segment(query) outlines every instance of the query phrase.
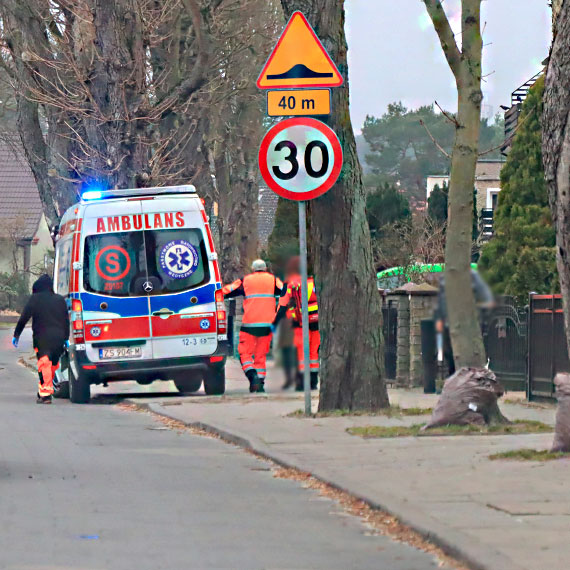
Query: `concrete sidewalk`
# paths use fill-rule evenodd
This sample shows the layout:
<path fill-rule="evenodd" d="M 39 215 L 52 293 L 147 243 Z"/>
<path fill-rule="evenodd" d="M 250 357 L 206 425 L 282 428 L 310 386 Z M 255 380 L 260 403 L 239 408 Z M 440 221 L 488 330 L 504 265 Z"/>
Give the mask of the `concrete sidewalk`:
<path fill-rule="evenodd" d="M 201 395 L 191 397 L 137 398 L 133 402 L 146 405 L 154 412 L 219 433 L 225 438 L 262 454 L 282 464 L 306 471 L 395 515 L 402 521 L 474 568 L 498 570 L 567 570 L 570 553 L 570 526 L 569 461 L 565 459 L 543 463 L 529 462 L 489 461 L 491 453 L 526 447 L 545 449 L 552 443 L 552 434 L 493 436 L 448 436 L 415 438 L 363 439 L 347 434 L 347 427 L 366 425 L 400 425 L 426 422 L 427 416 L 401 417 L 367 416 L 308 418 L 288 416 L 303 406 L 302 395 L 278 392 L 282 381 L 279 371 L 271 370 L 267 395 L 249 395 L 237 364 L 232 360 L 228 365 L 228 391 L 225 397 L 212 398 Z M 504 404 L 500 407 L 510 419 L 533 419 L 553 424 L 555 407 L 532 408 L 519 404 Z M 437 398 L 415 391 L 391 390 L 391 401 L 405 407 L 432 407 Z"/>

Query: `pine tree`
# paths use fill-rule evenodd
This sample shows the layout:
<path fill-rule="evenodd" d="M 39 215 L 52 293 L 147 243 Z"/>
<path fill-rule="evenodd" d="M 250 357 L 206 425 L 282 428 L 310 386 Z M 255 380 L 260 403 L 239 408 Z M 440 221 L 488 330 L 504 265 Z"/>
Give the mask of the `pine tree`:
<path fill-rule="evenodd" d="M 483 249 L 479 266 L 489 283 L 497 293 L 511 295 L 524 302 L 531 290 L 541 293 L 552 293 L 558 289 L 555 254 L 555 234 L 552 224 L 542 162 L 540 117 L 542 112 L 542 100 L 544 89 L 544 79 L 540 78 L 532 87 L 524 104 L 519 119 L 519 126 L 505 165 L 501 173 L 501 188 L 494 220 L 495 236 Z"/>
<path fill-rule="evenodd" d="M 367 218 L 372 237 L 381 237 L 383 227 L 396 222 L 403 222 L 411 220 L 411 213 L 408 199 L 402 194 L 398 190 L 395 186 L 386 183 L 367 195 Z"/>
<path fill-rule="evenodd" d="M 428 214 L 431 219 L 438 222 L 443 223 L 447 222 L 448 210 L 448 187 L 446 182 L 444 182 L 442 187 L 435 185 L 428 199 Z"/>

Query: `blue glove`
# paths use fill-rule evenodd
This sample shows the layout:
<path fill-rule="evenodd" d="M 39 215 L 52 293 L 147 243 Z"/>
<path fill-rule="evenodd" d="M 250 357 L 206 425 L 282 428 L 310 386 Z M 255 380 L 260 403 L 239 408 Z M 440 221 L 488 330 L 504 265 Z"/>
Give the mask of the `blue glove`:
<path fill-rule="evenodd" d="M 19 339 L 17 337 L 13 337 L 12 340 L 12 345 L 16 348 L 18 347 Z"/>
<path fill-rule="evenodd" d="M 273 323 L 270 327 L 271 333 L 274 334 L 275 334 L 276 330 L 276 327 Z"/>
<path fill-rule="evenodd" d="M 69 340 L 65 340 L 64 343 L 64 347 L 68 349 L 69 347 Z"/>

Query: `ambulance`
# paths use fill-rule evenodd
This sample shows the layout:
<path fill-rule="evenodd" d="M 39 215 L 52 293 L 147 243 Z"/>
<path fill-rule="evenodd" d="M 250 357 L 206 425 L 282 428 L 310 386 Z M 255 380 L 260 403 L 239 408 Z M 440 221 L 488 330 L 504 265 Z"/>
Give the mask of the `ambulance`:
<path fill-rule="evenodd" d="M 70 398 L 73 403 L 89 402 L 91 385 L 127 380 L 148 384 L 156 380 L 173 380 L 180 392 L 196 392 L 203 383 L 206 394 L 223 394 L 225 390 L 225 361 L 231 350 L 228 334 L 228 320 L 222 292 L 220 272 L 209 222 L 202 202 L 192 185 L 141 189 L 91 190 L 84 192 L 79 203 L 68 209 L 62 218 L 56 239 L 54 290 L 67 299 L 71 325 L 70 344 L 58 376 L 57 396 Z"/>

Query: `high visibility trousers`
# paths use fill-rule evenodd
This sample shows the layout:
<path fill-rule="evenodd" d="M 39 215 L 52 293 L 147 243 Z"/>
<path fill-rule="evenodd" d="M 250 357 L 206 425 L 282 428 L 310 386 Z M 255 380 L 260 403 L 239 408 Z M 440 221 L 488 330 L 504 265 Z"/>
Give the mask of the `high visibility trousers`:
<path fill-rule="evenodd" d="M 54 394 L 53 380 L 55 372 L 59 367 L 58 362 L 54 365 L 48 355 L 40 356 L 37 363 L 39 376 L 38 393 L 40 397 L 46 397 Z"/>
<path fill-rule="evenodd" d="M 309 330 L 309 346 L 310 368 L 311 372 L 318 372 L 320 368 L 319 363 L 320 334 L 318 330 Z M 304 372 L 304 366 L 303 336 L 301 327 L 295 327 L 294 332 L 294 344 L 297 350 L 298 362 L 298 368 L 299 372 Z"/>
<path fill-rule="evenodd" d="M 243 371 L 246 373 L 251 370 L 256 370 L 259 378 L 263 380 L 266 376 L 266 358 L 270 348 L 272 335 L 260 336 L 255 336 L 244 331 L 240 331 L 238 350 Z"/>

